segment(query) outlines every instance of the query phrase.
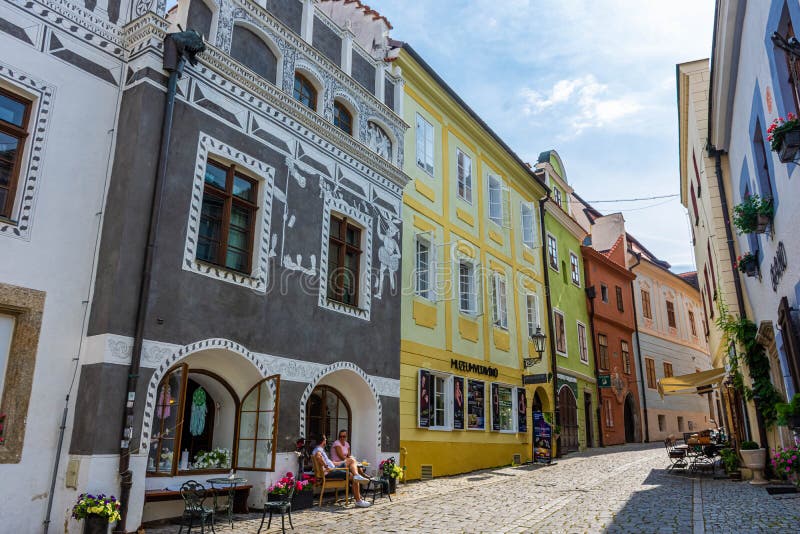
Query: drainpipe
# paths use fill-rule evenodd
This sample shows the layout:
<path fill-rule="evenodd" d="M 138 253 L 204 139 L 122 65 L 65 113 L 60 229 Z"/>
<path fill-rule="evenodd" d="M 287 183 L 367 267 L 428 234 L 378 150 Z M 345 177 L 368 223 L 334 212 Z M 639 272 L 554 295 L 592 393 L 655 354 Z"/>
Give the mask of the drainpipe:
<path fill-rule="evenodd" d="M 593 353 L 595 357 L 595 377 L 597 385 L 597 398 L 598 406 L 597 411 L 598 443 L 600 447 L 604 447 L 602 419 L 601 415 L 602 411 L 602 399 L 601 390 L 599 386 L 599 368 L 597 358 L 598 353 L 597 348 L 595 322 L 595 309 L 594 300 L 596 296 L 595 286 L 586 287 L 586 295 L 589 302 L 590 310 L 590 331 L 592 342 Z M 584 280 L 588 282 L 589 278 L 589 271 L 587 263 L 584 260 Z"/>
<path fill-rule="evenodd" d="M 638 313 L 636 308 L 635 289 L 634 279 L 630 281 L 633 310 L 634 326 L 636 334 L 637 357 L 639 372 L 641 397 L 643 405 L 643 415 L 645 434 L 645 443 L 650 442 L 649 435 L 649 423 L 646 398 L 647 390 L 645 389 L 644 372 L 642 362 L 642 354 L 640 342 L 640 334 L 638 326 Z M 633 269 L 641 263 L 641 253 L 634 253 L 637 262 L 628 269 L 633 274 Z"/>
<path fill-rule="evenodd" d="M 726 240 L 732 271 L 736 272 L 733 263 L 736 256 L 727 200 L 723 176 L 721 160 L 724 151 L 716 149 L 709 141 L 707 147 L 709 156 L 714 157 L 715 161 L 715 170 L 722 212 L 723 212 Z M 734 274 L 733 278 L 740 318 L 747 319 L 744 302 L 742 286 L 740 278 L 738 274 Z M 749 419 L 747 415 L 746 404 L 742 398 L 743 416 L 745 427 L 746 437 L 752 440 L 752 432 Z M 757 423 L 759 432 L 759 436 L 762 441 L 761 445 L 766 447 L 766 433 L 759 413 L 756 406 Z"/>
<path fill-rule="evenodd" d="M 177 81 L 182 75 L 187 59 L 193 65 L 197 64 L 195 55 L 203 51 L 205 46 L 199 33 L 192 30 L 167 35 L 164 41 L 163 67 L 169 74 L 164 116 L 161 129 L 161 137 L 158 162 L 154 185 L 144 262 L 137 311 L 135 333 L 132 350 L 132 359 L 129 367 L 120 452 L 119 468 L 120 484 L 120 518 L 114 530 L 114 534 L 125 534 L 127 515 L 133 474 L 130 468 L 130 443 L 133 436 L 135 409 L 135 400 L 139 376 L 145 326 L 149 309 L 152 275 L 165 178 L 168 160 L 177 85 Z"/>
<path fill-rule="evenodd" d="M 551 363 L 554 413 L 554 423 L 560 425 L 560 420 L 558 400 L 557 373 L 557 366 L 555 340 L 555 336 L 549 278 L 549 270 L 547 256 L 547 234 L 545 226 L 545 218 L 546 214 L 545 205 L 550 198 L 550 190 L 548 190 L 547 196 L 543 197 L 539 200 L 539 206 L 542 246 L 542 252 L 545 293 L 548 317 L 550 350 L 551 354 Z M 557 453 L 559 457 L 561 454 L 561 449 L 559 445 Z"/>

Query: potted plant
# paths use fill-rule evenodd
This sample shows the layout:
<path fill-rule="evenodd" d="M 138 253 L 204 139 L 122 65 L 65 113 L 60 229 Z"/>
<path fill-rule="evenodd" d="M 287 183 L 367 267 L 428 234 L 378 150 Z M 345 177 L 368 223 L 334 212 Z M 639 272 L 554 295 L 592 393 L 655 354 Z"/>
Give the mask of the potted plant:
<path fill-rule="evenodd" d="M 734 449 L 724 448 L 719 451 L 726 474 L 733 479 L 740 479 L 739 464 L 739 458 Z"/>
<path fill-rule="evenodd" d="M 738 256 L 735 266 L 739 271 L 745 274 L 749 277 L 757 276 L 759 268 L 758 263 L 757 256 L 750 252 L 748 252 L 743 255 Z"/>
<path fill-rule="evenodd" d="M 744 200 L 733 208 L 733 217 L 732 221 L 739 234 L 760 233 L 764 233 L 772 220 L 774 213 L 773 203 L 771 199 L 762 199 L 757 195 L 749 195 L 744 198 Z"/>
<path fill-rule="evenodd" d="M 114 496 L 107 497 L 103 494 L 95 495 L 84 493 L 79 496 L 72 510 L 72 517 L 76 519 L 84 521 L 83 534 L 107 534 L 109 524 L 120 520 L 120 515 L 119 510 L 120 504 Z"/>
<path fill-rule="evenodd" d="M 303 480 L 296 479 L 293 472 L 287 472 L 284 477 L 273 483 L 267 490 L 267 501 L 279 501 L 284 499 L 293 486 L 295 490 L 292 502 L 292 509 L 299 509 L 311 507 L 313 502 L 313 493 L 311 477 L 304 475 Z"/>
<path fill-rule="evenodd" d="M 785 449 L 779 447 L 772 452 L 774 452 L 771 463 L 776 473 L 782 478 L 788 480 L 800 489 L 800 451 L 796 445 Z"/>
<path fill-rule="evenodd" d="M 753 471 L 753 480 L 749 483 L 756 485 L 763 485 L 767 483 L 763 476 L 763 470 L 765 465 L 766 455 L 766 450 L 753 441 L 742 441 L 740 448 L 740 454 L 743 460 L 743 466 Z"/>
<path fill-rule="evenodd" d="M 767 129 L 767 140 L 771 142 L 771 149 L 778 153 L 781 163 L 788 163 L 794 160 L 800 147 L 800 121 L 793 113 L 789 113 L 786 119 L 778 116 Z"/>
<path fill-rule="evenodd" d="M 226 469 L 230 468 L 231 462 L 231 452 L 229 449 L 221 448 L 217 448 L 209 452 L 203 451 L 199 451 L 195 457 L 193 465 L 193 469 Z"/>
<path fill-rule="evenodd" d="M 800 428 L 800 393 L 796 393 L 790 403 L 777 403 L 775 406 L 777 418 L 777 424 L 780 426 L 788 426 L 789 428 L 796 429 Z"/>
<path fill-rule="evenodd" d="M 394 457 L 391 457 L 380 462 L 379 467 L 379 471 L 384 479 L 388 480 L 389 488 L 389 493 L 396 493 L 396 488 L 397 480 L 403 478 L 403 470 L 396 463 Z"/>

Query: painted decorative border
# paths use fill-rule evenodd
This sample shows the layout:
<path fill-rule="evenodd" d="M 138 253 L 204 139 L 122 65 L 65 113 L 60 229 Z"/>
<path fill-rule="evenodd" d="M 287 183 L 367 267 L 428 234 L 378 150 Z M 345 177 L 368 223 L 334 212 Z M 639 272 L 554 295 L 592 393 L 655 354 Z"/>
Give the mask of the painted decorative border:
<path fill-rule="evenodd" d="M 317 384 L 326 376 L 338 371 L 345 370 L 351 371 L 359 375 L 364 381 L 370 389 L 376 404 L 377 426 L 377 451 L 382 451 L 382 405 L 376 388 L 371 378 L 361 368 L 350 362 L 337 362 L 327 367 L 321 371 L 313 378 L 301 397 L 300 408 L 299 435 L 306 437 L 306 405 L 309 398 Z"/>
<path fill-rule="evenodd" d="M 192 272 L 252 289 L 263 294 L 267 289 L 269 241 L 275 169 L 268 165 L 245 154 L 240 151 L 201 132 L 198 141 L 198 148 L 187 229 L 187 235 L 183 261 L 183 269 Z M 254 243 L 258 251 L 255 269 L 250 277 L 216 266 L 197 261 L 196 256 L 206 165 L 209 155 L 216 155 L 236 163 L 252 171 L 260 180 L 263 198 L 261 209 L 262 215 L 260 228 L 256 227 Z"/>
<path fill-rule="evenodd" d="M 16 213 L 16 220 L 12 223 L 0 221 L 0 234 L 21 239 L 26 241 L 30 240 L 32 219 L 35 205 L 41 183 L 41 174 L 48 131 L 48 122 L 51 115 L 55 89 L 51 86 L 7 64 L 0 62 L 0 78 L 14 85 L 18 86 L 25 91 L 37 95 L 32 107 L 30 124 L 34 125 L 29 136 L 31 140 L 26 148 L 24 168 L 24 174 L 21 173 L 17 189 L 17 194 L 22 194 L 22 201 Z"/>
<path fill-rule="evenodd" d="M 322 222 L 322 235 L 320 261 L 319 306 L 334 311 L 369 321 L 371 312 L 372 288 L 371 284 L 372 264 L 372 217 L 359 211 L 340 198 L 336 198 L 330 193 L 325 194 Z M 361 279 L 358 286 L 363 289 L 363 299 L 360 307 L 353 307 L 327 299 L 329 236 L 330 238 L 330 217 L 332 210 L 355 220 L 362 225 L 366 233 L 365 250 L 365 268 L 361 274 Z"/>

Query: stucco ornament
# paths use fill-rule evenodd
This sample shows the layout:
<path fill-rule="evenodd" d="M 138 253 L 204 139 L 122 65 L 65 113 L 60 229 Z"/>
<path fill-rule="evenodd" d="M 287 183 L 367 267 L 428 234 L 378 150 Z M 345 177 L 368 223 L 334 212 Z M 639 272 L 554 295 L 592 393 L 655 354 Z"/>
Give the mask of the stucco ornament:
<path fill-rule="evenodd" d="M 382 215 L 377 218 L 377 233 L 382 242 L 378 252 L 378 256 L 380 264 L 379 271 L 379 276 L 375 286 L 375 297 L 381 299 L 383 290 L 384 280 L 388 274 L 391 289 L 394 293 L 396 286 L 396 273 L 399 267 L 399 262 L 401 254 L 397 239 L 399 233 L 399 229 L 395 220 L 391 218 L 385 219 Z"/>
<path fill-rule="evenodd" d="M 389 161 L 391 161 L 392 144 L 387 134 L 376 124 L 372 122 L 368 122 L 367 141 L 368 146 L 380 156 Z"/>
<path fill-rule="evenodd" d="M 301 188 L 305 189 L 307 184 L 306 177 L 299 172 L 300 161 L 290 156 L 285 159 L 287 170 L 285 190 L 275 189 L 275 199 L 283 203 L 284 207 L 282 218 L 282 235 L 280 239 L 280 257 L 277 252 L 278 234 L 274 233 L 271 238 L 269 256 L 270 258 L 279 257 L 282 266 L 287 269 L 299 272 L 312 277 L 317 275 L 317 259 L 315 254 L 310 254 L 308 267 L 303 266 L 303 254 L 295 254 L 294 260 L 290 254 L 284 252 L 286 244 L 286 234 L 289 229 L 294 228 L 297 221 L 296 215 L 290 212 L 290 208 L 288 200 L 289 186 L 292 180 Z"/>

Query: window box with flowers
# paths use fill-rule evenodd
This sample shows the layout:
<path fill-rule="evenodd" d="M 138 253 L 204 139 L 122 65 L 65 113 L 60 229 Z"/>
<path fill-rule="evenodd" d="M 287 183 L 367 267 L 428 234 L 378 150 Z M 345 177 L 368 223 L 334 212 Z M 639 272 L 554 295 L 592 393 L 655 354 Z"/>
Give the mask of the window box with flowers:
<path fill-rule="evenodd" d="M 764 233 L 771 222 L 773 218 L 774 212 L 773 204 L 771 199 L 762 199 L 757 195 L 749 195 L 742 202 L 733 208 L 733 223 L 739 234 L 760 233 Z"/>
<path fill-rule="evenodd" d="M 745 274 L 749 277 L 753 277 L 758 275 L 759 268 L 757 256 L 750 252 L 747 253 L 738 257 L 735 266 L 739 271 Z"/>
<path fill-rule="evenodd" d="M 800 119 L 790 112 L 786 119 L 779 117 L 774 120 L 767 130 L 767 140 L 771 142 L 771 149 L 778 153 L 781 163 L 788 163 L 794 161 L 800 148 Z"/>

